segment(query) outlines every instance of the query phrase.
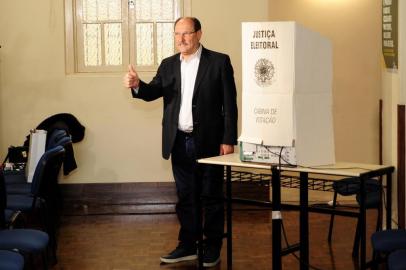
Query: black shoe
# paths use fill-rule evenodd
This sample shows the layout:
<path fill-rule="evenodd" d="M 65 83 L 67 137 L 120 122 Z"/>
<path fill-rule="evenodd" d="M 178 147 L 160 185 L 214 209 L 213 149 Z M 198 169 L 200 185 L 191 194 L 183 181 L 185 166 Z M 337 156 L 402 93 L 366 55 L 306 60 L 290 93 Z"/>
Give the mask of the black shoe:
<path fill-rule="evenodd" d="M 206 248 L 205 246 L 203 257 L 203 266 L 206 267 L 213 267 L 217 265 L 220 261 L 220 248 L 211 246 L 207 246 Z"/>
<path fill-rule="evenodd" d="M 178 263 L 176 262 L 195 260 L 197 259 L 196 248 L 191 248 L 186 246 L 181 243 L 176 247 L 177 248 L 168 254 L 160 257 L 161 262 L 168 263 Z"/>

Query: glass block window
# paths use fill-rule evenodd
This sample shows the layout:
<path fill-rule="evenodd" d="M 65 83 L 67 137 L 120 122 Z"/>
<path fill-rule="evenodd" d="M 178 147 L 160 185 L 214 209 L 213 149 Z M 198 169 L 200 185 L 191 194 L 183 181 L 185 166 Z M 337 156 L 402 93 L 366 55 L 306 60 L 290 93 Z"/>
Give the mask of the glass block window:
<path fill-rule="evenodd" d="M 102 62 L 101 57 L 101 30 L 100 25 L 94 24 L 85 24 L 84 26 L 83 24 L 84 40 L 83 44 L 84 48 L 84 57 L 85 65 L 90 66 L 97 66 L 101 65 Z"/>
<path fill-rule="evenodd" d="M 186 0 L 64 0 L 73 7 L 73 13 L 69 14 L 69 9 L 66 4 L 67 18 L 71 17 L 74 26 L 71 31 L 67 25 L 67 33 L 72 33 L 72 49 L 67 48 L 67 55 L 73 56 L 74 60 L 66 59 L 72 63 L 74 72 L 95 72 L 124 71 L 129 63 L 134 64 L 138 70 L 155 70 L 162 60 L 175 52 L 173 29 L 175 20 L 182 15 L 181 11 Z"/>
<path fill-rule="evenodd" d="M 117 23 L 113 23 L 109 24 L 104 24 L 105 30 L 104 32 L 105 36 L 105 47 L 106 65 L 120 65 L 123 63 L 122 54 L 122 31 L 121 24 Z"/>
<path fill-rule="evenodd" d="M 157 58 L 158 63 L 159 63 L 166 57 L 167 57 L 172 54 L 175 50 L 173 39 L 173 31 L 174 27 L 173 23 L 158 23 L 157 26 L 157 46 L 156 50 Z"/>
<path fill-rule="evenodd" d="M 180 16 L 180 0 L 134 0 L 134 21 L 136 26 L 134 30 L 136 38 L 134 40 L 136 49 L 135 56 L 137 66 L 157 66 L 161 62 L 163 58 L 167 57 L 173 54 L 175 50 L 174 44 L 173 29 L 175 20 Z"/>
<path fill-rule="evenodd" d="M 123 24 L 122 0 L 82 0 L 82 8 L 81 12 L 82 16 L 83 40 L 83 66 L 86 67 L 113 66 L 121 66 L 123 62 L 122 43 L 122 22 Z"/>
<path fill-rule="evenodd" d="M 140 23 L 136 25 L 136 60 L 137 58 L 136 66 L 146 66 L 154 64 L 154 56 L 153 45 L 154 41 L 153 36 L 153 23 Z"/>

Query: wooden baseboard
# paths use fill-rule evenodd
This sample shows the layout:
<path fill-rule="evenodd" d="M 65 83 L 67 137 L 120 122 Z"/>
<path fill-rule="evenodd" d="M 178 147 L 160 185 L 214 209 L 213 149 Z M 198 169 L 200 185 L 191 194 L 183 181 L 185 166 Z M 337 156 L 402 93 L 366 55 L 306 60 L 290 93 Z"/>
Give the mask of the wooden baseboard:
<path fill-rule="evenodd" d="M 95 214 L 117 214 L 124 213 L 128 214 L 169 213 L 174 213 L 174 207 L 177 201 L 175 182 L 160 182 L 144 183 L 126 183 L 80 184 L 60 184 L 63 200 L 63 205 L 64 213 L 68 215 Z M 259 185 L 255 183 L 233 183 L 233 197 L 261 200 L 265 201 L 269 200 L 269 187 Z"/>

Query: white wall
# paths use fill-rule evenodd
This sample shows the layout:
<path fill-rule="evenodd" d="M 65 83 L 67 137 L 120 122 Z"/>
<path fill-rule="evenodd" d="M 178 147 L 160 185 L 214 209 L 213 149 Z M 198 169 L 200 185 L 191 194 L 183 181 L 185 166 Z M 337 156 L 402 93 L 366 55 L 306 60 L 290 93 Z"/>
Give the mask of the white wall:
<path fill-rule="evenodd" d="M 8 145 L 21 145 L 28 131 L 48 116 L 60 112 L 74 113 L 86 128 L 86 136 L 83 142 L 74 145 L 79 168 L 62 182 L 69 183 L 145 181 L 171 181 L 170 162 L 161 159 L 161 126 L 162 106 L 161 101 L 147 103 L 132 99 L 128 91 L 122 87 L 122 74 L 76 75 L 65 75 L 64 42 L 64 1 L 49 0 L 20 2 L 5 0 L 0 2 L 0 106 L 0 159 L 4 158 Z M 191 14 L 201 19 L 203 26 L 203 43 L 206 47 L 227 53 L 232 57 L 238 91 L 241 92 L 241 45 L 240 22 L 245 21 L 294 20 L 330 38 L 333 44 L 334 62 L 334 122 L 337 160 L 373 163 L 378 162 L 378 101 L 381 96 L 381 48 L 380 33 L 381 2 L 368 0 L 257 0 L 253 1 L 233 0 L 192 0 Z M 152 75 L 142 74 L 142 78 L 148 81 Z M 396 92 L 383 93 L 394 97 Z"/>
<path fill-rule="evenodd" d="M 86 128 L 85 140 L 74 145 L 75 153 L 79 168 L 62 181 L 66 183 L 171 181 L 172 177 L 169 162 L 161 159 L 161 128 L 162 104 L 161 100 L 150 103 L 132 99 L 128 90 L 122 87 L 122 74 L 76 75 L 65 75 L 64 40 L 64 2 L 51 0 L 18 2 L 9 0 L 0 2 L 0 65 L 0 159 L 4 158 L 8 145 L 21 145 L 29 131 L 47 117 L 55 113 L 66 112 L 74 114 Z M 232 59 L 238 91 L 241 89 L 241 54 L 240 21 L 268 20 L 268 0 L 256 0 L 254 5 L 250 1 L 236 0 L 197 0 L 192 2 L 192 15 L 200 18 L 203 26 L 203 43 L 208 48 L 228 53 Z M 140 74 L 145 81 L 151 80 L 151 74 Z"/>
<path fill-rule="evenodd" d="M 361 0 L 354 1 L 350 0 L 269 0 L 270 20 L 294 20 L 306 27 L 320 33 L 332 41 L 333 55 L 333 110 L 336 160 L 366 163 L 378 163 L 379 151 L 378 129 L 379 125 L 379 100 L 381 96 L 381 64 L 380 60 L 381 54 L 381 1 Z"/>

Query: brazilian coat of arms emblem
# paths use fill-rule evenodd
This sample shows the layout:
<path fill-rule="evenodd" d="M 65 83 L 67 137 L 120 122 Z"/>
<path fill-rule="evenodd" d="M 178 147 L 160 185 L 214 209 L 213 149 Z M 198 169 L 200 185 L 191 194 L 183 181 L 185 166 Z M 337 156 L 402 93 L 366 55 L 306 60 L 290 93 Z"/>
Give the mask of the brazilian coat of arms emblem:
<path fill-rule="evenodd" d="M 272 84 L 272 80 L 275 74 L 275 68 L 271 61 L 267 59 L 263 58 L 259 58 L 255 65 L 255 69 L 254 74 L 255 72 L 255 80 L 258 85 L 258 86 L 263 87 L 269 86 Z"/>

